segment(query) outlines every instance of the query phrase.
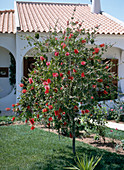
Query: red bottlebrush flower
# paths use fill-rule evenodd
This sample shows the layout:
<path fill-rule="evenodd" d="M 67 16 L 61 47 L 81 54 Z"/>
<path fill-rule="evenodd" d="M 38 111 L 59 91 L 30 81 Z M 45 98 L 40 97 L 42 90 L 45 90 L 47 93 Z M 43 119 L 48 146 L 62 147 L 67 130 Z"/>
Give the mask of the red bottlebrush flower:
<path fill-rule="evenodd" d="M 63 77 L 63 73 L 60 73 L 60 77 Z"/>
<path fill-rule="evenodd" d="M 52 82 L 51 81 L 50 79 L 47 79 L 47 82 L 48 84 Z"/>
<path fill-rule="evenodd" d="M 7 108 L 4 110 L 9 111 L 11 110 L 11 108 Z"/>
<path fill-rule="evenodd" d="M 29 83 L 32 84 L 33 82 L 32 78 L 29 78 Z"/>
<path fill-rule="evenodd" d="M 103 82 L 103 79 L 98 79 L 98 82 Z"/>
<path fill-rule="evenodd" d="M 36 128 L 33 126 L 32 125 L 31 130 L 34 130 Z"/>
<path fill-rule="evenodd" d="M 39 114 L 37 114 L 37 118 L 39 119 Z"/>
<path fill-rule="evenodd" d="M 98 54 L 99 52 L 99 48 L 94 48 L 95 53 Z"/>
<path fill-rule="evenodd" d="M 49 66 L 50 64 L 50 62 L 46 62 L 46 65 Z"/>
<path fill-rule="evenodd" d="M 86 65 L 86 63 L 87 62 L 83 61 L 82 60 L 81 65 Z"/>
<path fill-rule="evenodd" d="M 55 112 L 54 110 L 55 116 L 58 116 L 59 112 L 57 109 Z"/>
<path fill-rule="evenodd" d="M 64 89 L 62 88 L 64 87 L 60 87 L 60 90 Z"/>
<path fill-rule="evenodd" d="M 109 94 L 108 93 L 105 89 L 103 93 L 105 94 Z"/>
<path fill-rule="evenodd" d="M 70 75 L 70 71 L 67 71 L 67 74 Z"/>
<path fill-rule="evenodd" d="M 57 40 L 57 37 L 55 37 L 55 40 Z"/>
<path fill-rule="evenodd" d="M 60 65 L 61 65 L 65 64 L 61 62 Z"/>
<path fill-rule="evenodd" d="M 103 44 L 100 44 L 100 47 L 104 47 L 105 46 L 104 42 Z"/>
<path fill-rule="evenodd" d="M 12 107 L 15 107 L 15 104 L 12 104 Z"/>
<path fill-rule="evenodd" d="M 53 109 L 53 106 L 51 105 L 47 106 L 50 108 L 48 109 Z"/>
<path fill-rule="evenodd" d="M 76 110 L 78 110 L 78 106 L 75 105 L 74 108 Z"/>
<path fill-rule="evenodd" d="M 59 55 L 59 52 L 55 52 L 54 55 L 57 56 Z"/>
<path fill-rule="evenodd" d="M 93 115 L 94 114 L 90 114 L 91 118 Z"/>
<path fill-rule="evenodd" d="M 93 88 L 96 88 L 98 86 L 96 85 L 92 85 Z"/>
<path fill-rule="evenodd" d="M 47 127 L 50 127 L 50 123 L 46 124 L 49 126 Z"/>
<path fill-rule="evenodd" d="M 67 45 L 63 43 L 63 48 L 62 46 L 63 50 L 66 46 Z"/>
<path fill-rule="evenodd" d="M 53 118 L 51 117 L 50 116 L 49 121 L 53 121 Z"/>
<path fill-rule="evenodd" d="M 104 67 L 107 69 L 110 67 L 108 66 Z"/>
<path fill-rule="evenodd" d="M 83 113 L 81 114 L 85 114 L 85 111 L 84 110 L 80 111 Z"/>
<path fill-rule="evenodd" d="M 64 115 L 65 115 L 65 112 L 61 113 Z"/>
<path fill-rule="evenodd" d="M 30 89 L 30 90 L 34 90 L 34 89 L 33 85 Z"/>
<path fill-rule="evenodd" d="M 86 108 L 85 113 L 89 113 L 89 110 L 87 109 Z"/>
<path fill-rule="evenodd" d="M 61 107 L 60 109 L 59 107 L 59 113 L 63 112 L 62 111 Z"/>
<path fill-rule="evenodd" d="M 34 119 L 33 118 L 29 120 L 32 125 L 34 124 Z"/>
<path fill-rule="evenodd" d="M 12 120 L 13 122 L 15 119 L 15 117 L 13 117 Z"/>
<path fill-rule="evenodd" d="M 49 83 L 45 81 L 44 80 L 43 85 L 48 85 Z"/>
<path fill-rule="evenodd" d="M 85 77 L 84 72 L 82 72 L 81 75 L 81 77 Z"/>
<path fill-rule="evenodd" d="M 73 69 L 73 72 L 76 73 L 77 72 L 76 69 Z"/>
<path fill-rule="evenodd" d="M 18 86 L 23 87 L 24 87 L 24 84 L 22 83 Z"/>
<path fill-rule="evenodd" d="M 45 94 L 48 94 L 49 92 L 48 88 L 45 92 Z"/>
<path fill-rule="evenodd" d="M 118 130 L 117 127 L 116 130 Z"/>
<path fill-rule="evenodd" d="M 43 61 L 45 58 L 42 56 L 40 56 L 40 60 Z"/>
<path fill-rule="evenodd" d="M 49 109 L 46 108 L 42 109 L 42 112 L 47 112 L 48 110 Z"/>
<path fill-rule="evenodd" d="M 67 37 L 65 37 L 64 39 L 66 42 Z"/>
<path fill-rule="evenodd" d="M 69 56 L 71 54 L 68 52 L 66 52 L 65 56 Z"/>
<path fill-rule="evenodd" d="M 76 49 L 74 49 L 74 53 L 77 54 L 80 52 Z"/>
<path fill-rule="evenodd" d="M 36 70 L 34 70 L 35 75 L 36 74 Z"/>
<path fill-rule="evenodd" d="M 48 106 L 48 103 L 44 104 L 47 106 Z"/>
<path fill-rule="evenodd" d="M 58 119 L 60 120 L 62 116 L 59 114 L 58 115 Z"/>
<path fill-rule="evenodd" d="M 113 132 L 113 130 L 110 130 L 110 132 Z"/>
<path fill-rule="evenodd" d="M 94 99 L 93 95 L 92 97 L 91 95 L 91 99 Z"/>
<path fill-rule="evenodd" d="M 27 91 L 28 90 L 24 89 L 23 88 L 22 93 L 26 93 Z"/>
<path fill-rule="evenodd" d="M 50 88 L 47 84 L 44 88 L 47 90 L 51 89 Z"/>
<path fill-rule="evenodd" d="M 71 133 L 69 134 L 70 138 L 74 138 L 73 137 Z"/>
<path fill-rule="evenodd" d="M 67 124 L 67 122 L 64 122 L 64 126 L 68 125 Z"/>
<path fill-rule="evenodd" d="M 58 73 L 52 73 L 53 77 L 58 77 Z"/>
<path fill-rule="evenodd" d="M 26 123 L 29 121 L 26 119 L 25 122 Z"/>
<path fill-rule="evenodd" d="M 80 42 L 85 43 L 86 43 L 86 40 L 83 40 Z"/>
<path fill-rule="evenodd" d="M 91 53 L 94 55 L 95 53 L 96 52 Z"/>
<path fill-rule="evenodd" d="M 29 104 L 27 107 L 28 111 L 30 108 Z"/>
<path fill-rule="evenodd" d="M 68 77 L 69 80 L 73 80 L 75 78 L 71 76 Z"/>

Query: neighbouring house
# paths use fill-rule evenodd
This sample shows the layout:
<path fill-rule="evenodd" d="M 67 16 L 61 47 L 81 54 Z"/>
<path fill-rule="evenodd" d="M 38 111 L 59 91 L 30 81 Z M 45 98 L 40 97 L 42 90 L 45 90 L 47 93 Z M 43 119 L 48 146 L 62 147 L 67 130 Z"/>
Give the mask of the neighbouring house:
<path fill-rule="evenodd" d="M 108 50 L 103 56 L 104 57 L 111 60 L 116 64 L 112 71 L 117 73 L 120 79 L 118 86 L 120 90 L 124 93 L 124 23 L 106 13 L 101 11 L 100 0 L 92 0 L 92 5 L 86 4 L 57 3 L 37 2 L 26 2 L 16 1 L 15 4 L 14 10 L 10 10 L 0 11 L 0 110 L 4 111 L 6 107 L 11 107 L 12 104 L 18 101 L 17 97 L 18 97 L 21 90 L 19 86 L 21 80 L 23 76 L 27 76 L 28 72 L 28 68 L 31 68 L 34 61 L 33 56 L 33 47 L 28 46 L 27 40 L 21 38 L 27 34 L 32 36 L 37 32 L 39 32 L 41 36 L 41 42 L 49 33 L 49 27 L 51 27 L 52 32 L 57 21 L 58 21 L 57 27 L 57 31 L 64 31 L 67 25 L 67 21 L 71 18 L 74 8 L 76 7 L 75 20 L 83 21 L 83 27 L 87 29 L 98 25 L 100 26 L 97 32 L 96 43 L 97 44 L 105 43 L 109 44 L 113 44 L 113 47 Z M 16 94 L 14 94 L 15 90 L 10 84 L 9 79 L 10 75 L 9 68 L 12 63 L 10 59 L 10 54 L 13 56 L 16 62 Z"/>

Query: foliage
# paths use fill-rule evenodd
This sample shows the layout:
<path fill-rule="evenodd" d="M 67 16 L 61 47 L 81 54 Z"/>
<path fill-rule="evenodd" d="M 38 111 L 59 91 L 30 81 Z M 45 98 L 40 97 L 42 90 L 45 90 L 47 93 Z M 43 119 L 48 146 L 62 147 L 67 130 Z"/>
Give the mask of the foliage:
<path fill-rule="evenodd" d="M 9 69 L 10 74 L 9 77 L 10 85 L 14 87 L 14 86 L 16 82 L 16 62 L 14 56 L 11 54 L 13 53 L 9 53 L 10 57 L 10 61 L 11 63 Z"/>
<path fill-rule="evenodd" d="M 108 120 L 112 120 L 113 119 L 117 121 L 118 123 L 121 119 L 123 122 L 123 119 L 122 114 L 124 117 L 124 101 L 120 99 L 120 97 L 118 97 L 118 99 L 115 100 L 113 105 L 110 109 L 109 107 L 107 118 Z"/>
<path fill-rule="evenodd" d="M 124 151 L 124 138 L 122 141 L 121 139 L 121 144 L 117 144 L 115 148 L 117 150 L 121 147 L 122 147 Z"/>
<path fill-rule="evenodd" d="M 98 157 L 93 158 L 95 157 L 89 158 L 88 157 L 88 156 L 84 154 L 83 155 L 80 160 L 79 156 L 78 158 L 78 154 L 76 157 L 77 159 L 75 161 L 77 165 L 78 166 L 68 167 L 64 169 L 82 170 L 93 170 L 97 165 L 101 159 L 103 157 L 98 158 Z"/>
<path fill-rule="evenodd" d="M 116 92 L 114 90 L 115 88 L 112 82 L 113 79 L 115 79 L 115 75 L 109 71 L 111 68 L 111 63 L 107 63 L 101 64 L 102 56 L 107 50 L 108 46 L 104 44 L 96 45 L 94 39 L 96 31 L 96 28 L 89 30 L 82 29 L 82 22 L 74 21 L 74 19 L 72 16 L 72 20 L 67 22 L 67 29 L 62 33 L 57 33 L 56 26 L 53 34 L 50 30 L 48 38 L 42 42 L 40 42 L 40 35 L 36 34 L 35 38 L 31 37 L 27 38 L 29 45 L 33 44 L 36 50 L 38 50 L 37 55 L 37 60 L 34 64 L 35 68 L 29 75 L 29 79 L 25 81 L 26 87 L 22 84 L 20 85 L 23 89 L 20 97 L 19 104 L 14 110 L 20 113 L 20 117 L 24 117 L 29 120 L 34 127 L 34 118 L 40 117 L 42 123 L 51 128 L 54 128 L 58 130 L 58 133 L 63 133 L 63 132 L 73 138 L 73 151 L 75 154 L 75 141 L 76 133 L 79 134 L 79 129 L 85 126 L 81 123 L 81 119 L 85 119 L 85 124 L 91 124 L 90 120 L 94 121 L 98 119 L 97 123 L 100 124 L 103 119 L 104 115 L 99 112 L 95 111 L 98 101 L 102 99 L 106 99 L 106 95 L 108 97 L 114 98 Z M 86 44 L 92 45 L 87 48 Z M 50 54 L 51 60 L 47 55 Z"/>

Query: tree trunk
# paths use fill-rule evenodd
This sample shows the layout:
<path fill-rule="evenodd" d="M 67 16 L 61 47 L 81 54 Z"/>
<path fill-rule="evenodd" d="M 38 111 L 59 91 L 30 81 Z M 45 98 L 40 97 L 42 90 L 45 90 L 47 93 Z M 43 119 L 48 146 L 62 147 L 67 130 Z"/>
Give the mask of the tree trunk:
<path fill-rule="evenodd" d="M 75 149 L 75 122 L 73 118 L 73 130 L 72 128 L 73 134 L 72 132 L 73 136 L 73 141 L 72 145 L 73 149 L 73 154 L 75 155 L 76 154 Z"/>

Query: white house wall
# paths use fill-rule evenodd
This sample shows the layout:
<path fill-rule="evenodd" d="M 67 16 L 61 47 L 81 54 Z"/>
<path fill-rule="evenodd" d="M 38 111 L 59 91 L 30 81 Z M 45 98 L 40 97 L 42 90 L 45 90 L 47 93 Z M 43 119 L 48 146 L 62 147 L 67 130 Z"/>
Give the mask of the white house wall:
<path fill-rule="evenodd" d="M 15 58 L 16 60 L 16 52 L 15 35 L 13 34 L 0 34 L 0 67 L 8 67 L 9 69 L 10 63 L 10 57 L 9 53 L 11 52 Z M 9 77 L 5 78 L 7 77 L 0 77 L 0 110 L 4 111 L 6 107 L 11 107 L 12 104 L 16 102 L 16 96 L 13 91 L 11 86 L 10 85 L 9 81 Z"/>

